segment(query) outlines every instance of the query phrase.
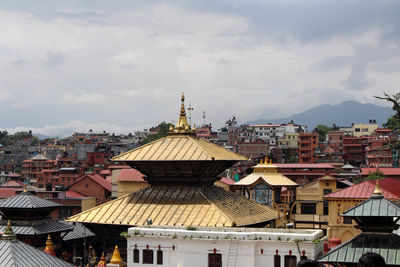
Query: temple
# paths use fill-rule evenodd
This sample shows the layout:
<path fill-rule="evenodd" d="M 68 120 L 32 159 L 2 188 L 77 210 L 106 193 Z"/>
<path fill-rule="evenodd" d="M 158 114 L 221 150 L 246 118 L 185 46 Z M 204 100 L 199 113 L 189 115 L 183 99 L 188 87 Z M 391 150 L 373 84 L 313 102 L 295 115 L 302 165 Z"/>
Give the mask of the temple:
<path fill-rule="evenodd" d="M 210 142 L 196 137 L 194 129 L 187 122 L 184 103 L 184 97 L 182 94 L 179 119 L 177 125 L 171 125 L 167 136 L 112 158 L 113 161 L 123 162 L 143 173 L 150 186 L 70 217 L 68 221 L 82 223 L 93 231 L 99 233 L 106 239 L 108 234 L 111 239 L 129 228 L 149 225 L 156 226 L 189 227 L 233 227 L 237 226 L 252 227 L 274 226 L 274 221 L 278 216 L 275 209 L 248 199 L 241 195 L 226 191 L 222 188 L 214 186 L 214 182 L 220 179 L 219 175 L 238 161 L 247 160 L 243 156 L 236 154 Z"/>

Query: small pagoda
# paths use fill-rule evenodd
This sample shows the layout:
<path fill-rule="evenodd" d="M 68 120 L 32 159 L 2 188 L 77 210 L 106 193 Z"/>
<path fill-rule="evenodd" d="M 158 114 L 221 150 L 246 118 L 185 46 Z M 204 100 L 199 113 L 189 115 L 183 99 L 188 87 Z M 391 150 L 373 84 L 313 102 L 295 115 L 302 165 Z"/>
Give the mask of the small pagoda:
<path fill-rule="evenodd" d="M 170 127 L 168 136 L 142 146 L 112 158 L 113 161 L 123 162 L 143 173 L 150 186 L 68 218 L 68 221 L 84 223 L 93 232 L 105 234 L 110 233 L 111 229 L 115 228 L 118 236 L 121 231 L 127 231 L 128 227 L 147 225 L 165 227 L 228 227 L 243 226 L 262 227 L 273 224 L 278 215 L 275 209 L 248 199 L 241 195 L 227 191 L 214 185 L 214 182 L 220 179 L 219 175 L 237 162 L 247 160 L 242 156 L 234 153 L 210 142 L 196 137 L 196 130 L 189 125 L 187 121 L 184 102 L 184 95 L 182 95 L 179 119 L 177 124 Z"/>
<path fill-rule="evenodd" d="M 358 266 L 358 260 L 365 252 L 374 252 L 380 254 L 385 260 L 387 266 L 400 266 L 400 236 L 395 232 L 399 227 L 398 222 L 400 218 L 400 204 L 385 199 L 380 190 L 377 179 L 375 190 L 369 199 L 344 212 L 341 216 L 353 219 L 358 224 L 355 227 L 361 230 L 361 234 L 346 242 L 336 247 L 321 258 L 320 261 L 326 263 L 349 267 Z"/>
<path fill-rule="evenodd" d="M 61 205 L 57 203 L 38 197 L 28 192 L 25 187 L 24 192 L 23 192 L 18 195 L 8 198 L 0 202 L 0 210 L 2 214 L 2 220 L 0 220 L 0 229 L 2 232 L 6 228 L 8 220 L 10 220 L 13 226 L 13 230 L 18 239 L 36 247 L 42 247 L 50 233 L 54 241 L 61 241 L 61 234 L 74 230 L 72 226 L 52 219 L 50 214 Z"/>

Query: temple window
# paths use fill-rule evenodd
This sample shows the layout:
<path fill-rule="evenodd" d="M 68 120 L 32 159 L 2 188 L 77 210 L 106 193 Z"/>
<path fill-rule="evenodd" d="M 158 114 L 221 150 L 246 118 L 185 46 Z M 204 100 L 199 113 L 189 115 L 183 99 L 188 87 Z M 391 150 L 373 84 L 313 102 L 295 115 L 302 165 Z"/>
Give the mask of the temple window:
<path fill-rule="evenodd" d="M 290 255 L 286 255 L 284 259 L 285 263 L 284 261 L 284 267 L 296 267 L 297 261 L 297 260 L 296 256 Z"/>
<path fill-rule="evenodd" d="M 213 254 L 208 254 L 208 267 L 222 267 L 222 254 L 212 253 Z"/>
<path fill-rule="evenodd" d="M 153 264 L 154 260 L 153 255 L 153 250 L 146 249 L 144 250 L 143 251 L 143 264 Z"/>
<path fill-rule="evenodd" d="M 157 250 L 157 263 L 158 265 L 162 265 L 163 263 L 163 251 L 161 250 Z"/>
<path fill-rule="evenodd" d="M 133 262 L 135 263 L 139 263 L 139 251 L 138 249 L 134 249 L 133 252 Z"/>

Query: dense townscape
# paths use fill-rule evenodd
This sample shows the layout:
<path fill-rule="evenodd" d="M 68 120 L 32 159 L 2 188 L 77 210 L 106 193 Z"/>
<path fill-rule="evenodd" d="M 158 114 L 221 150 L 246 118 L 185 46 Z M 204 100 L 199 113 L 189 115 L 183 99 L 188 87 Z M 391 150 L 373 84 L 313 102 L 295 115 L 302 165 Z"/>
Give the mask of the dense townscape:
<path fill-rule="evenodd" d="M 67 138 L 49 138 L 40 140 L 31 132 L 21 132 L 13 135 L 3 132 L 3 140 L 7 140 L 7 145 L 1 145 L 1 174 L 0 201 L 2 238 L 4 246 L 9 242 L 22 242 L 57 257 L 49 260 L 60 261 L 59 265 L 102 266 L 137 266 L 148 264 L 184 266 L 194 259 L 209 266 L 240 266 L 253 262 L 251 266 L 266 264 L 295 266 L 299 260 L 309 258 L 332 264 L 340 263 L 351 267 L 359 258 L 348 256 L 350 248 L 355 253 L 367 252 L 374 243 L 359 248 L 349 243 L 368 238 L 379 247 L 386 243 L 385 250 L 397 253 L 400 249 L 397 235 L 392 236 L 400 210 L 397 203 L 400 196 L 400 169 L 398 165 L 398 135 L 395 129 L 379 127 L 372 118 L 368 124 L 355 123 L 347 127 L 319 125 L 309 132 L 306 125 L 298 125 L 293 121 L 283 124 L 238 125 L 235 117 L 229 119 L 224 127 L 214 132 L 208 123 L 198 127 L 188 124 L 183 96 L 177 125 L 162 123 L 152 128 L 126 135 L 118 135 L 102 132 L 75 133 Z M 387 205 L 387 208 L 363 210 L 362 205 Z M 400 264 L 397 260 L 388 254 L 383 256 L 388 263 Z M 242 254 L 247 250 L 255 251 L 252 260 Z M 376 232 L 388 234 L 384 242 Z M 373 218 L 388 217 L 385 222 Z M 397 113 L 388 120 L 396 120 Z M 258 240 L 249 244 L 244 240 Z"/>

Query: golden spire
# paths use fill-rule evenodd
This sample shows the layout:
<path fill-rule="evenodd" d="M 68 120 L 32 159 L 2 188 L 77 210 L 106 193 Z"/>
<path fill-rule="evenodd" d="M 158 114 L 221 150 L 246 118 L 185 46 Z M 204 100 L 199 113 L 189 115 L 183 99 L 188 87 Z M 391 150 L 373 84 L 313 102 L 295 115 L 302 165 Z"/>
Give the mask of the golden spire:
<path fill-rule="evenodd" d="M 381 195 L 382 194 L 380 188 L 379 183 L 377 178 L 376 183 L 375 189 L 373 193 L 373 194 L 377 195 Z"/>
<path fill-rule="evenodd" d="M 270 159 L 269 164 L 272 164 L 272 159 Z"/>
<path fill-rule="evenodd" d="M 117 245 L 116 245 L 114 250 L 112 258 L 110 262 L 112 264 L 119 264 L 123 263 L 123 261 L 120 255 L 119 250 Z"/>
<path fill-rule="evenodd" d="M 181 134 L 188 134 L 188 133 L 192 134 L 196 131 L 192 131 L 189 124 L 188 123 L 186 115 L 185 107 L 184 102 L 185 98 L 183 93 L 182 92 L 181 101 L 181 105 L 179 119 L 177 124 L 171 131 L 171 126 L 170 129 L 170 133 Z"/>
<path fill-rule="evenodd" d="M 56 256 L 53 245 L 53 242 L 52 242 L 50 234 L 48 234 L 47 240 L 46 242 L 46 246 L 44 250 L 44 252 L 51 255 Z"/>
<path fill-rule="evenodd" d="M 99 262 L 97 265 L 97 267 L 106 267 L 107 264 L 106 259 L 104 253 L 105 252 L 103 252 Z"/>
<path fill-rule="evenodd" d="M 27 192 L 27 185 L 25 185 L 24 188 L 23 192 Z"/>

